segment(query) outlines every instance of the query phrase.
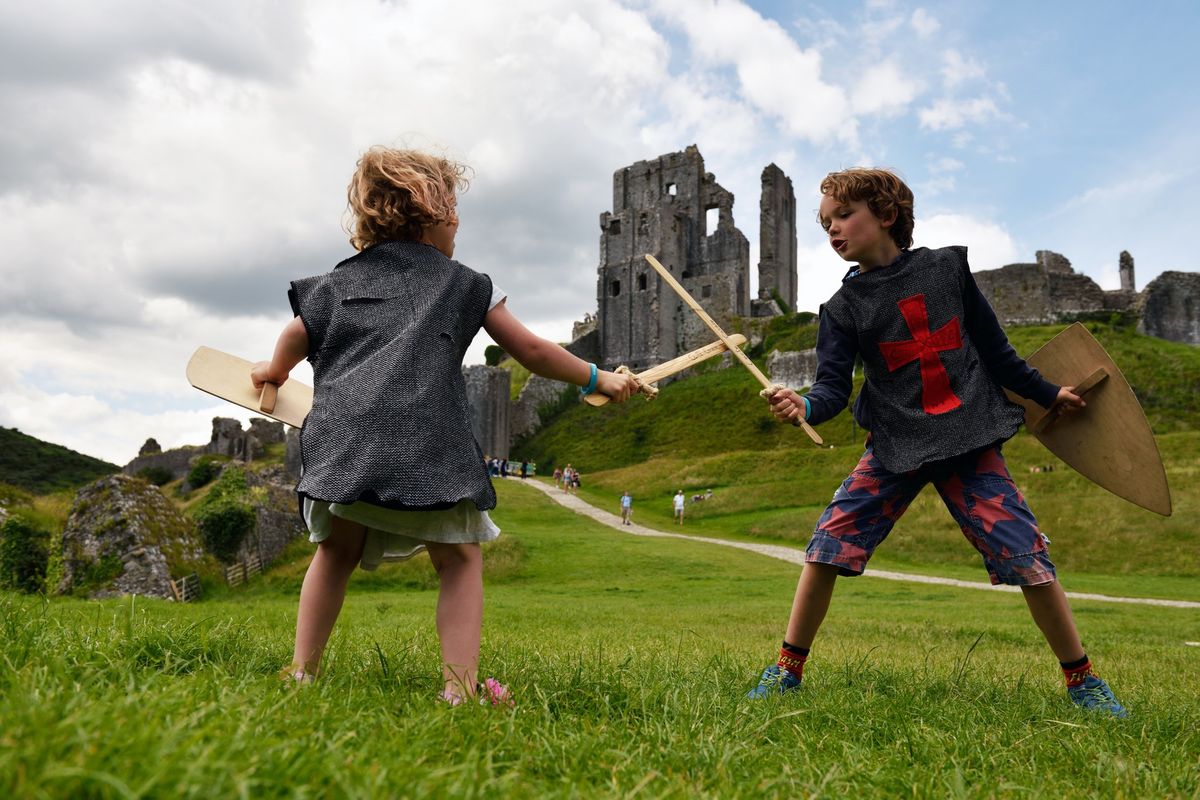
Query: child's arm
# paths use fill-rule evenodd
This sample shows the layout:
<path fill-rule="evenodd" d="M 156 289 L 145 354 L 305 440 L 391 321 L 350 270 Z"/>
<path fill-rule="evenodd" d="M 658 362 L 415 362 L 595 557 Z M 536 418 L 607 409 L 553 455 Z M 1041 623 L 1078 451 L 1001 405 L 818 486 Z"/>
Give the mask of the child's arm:
<path fill-rule="evenodd" d="M 255 364 L 251 371 L 251 379 L 256 390 L 261 390 L 264 383 L 272 383 L 280 386 L 288 379 L 291 369 L 307 356 L 309 344 L 308 336 L 301 318 L 298 316 L 293 318 L 283 330 L 278 338 L 271 361 L 262 361 Z"/>
<path fill-rule="evenodd" d="M 590 365 L 558 345 L 535 335 L 521 324 L 508 309 L 505 301 L 501 301 L 488 312 L 484 321 L 484 328 L 495 342 L 522 365 L 534 373 L 551 379 L 584 386 L 590 382 Z M 622 402 L 639 389 L 632 376 L 600 370 L 597 374 L 597 390 L 618 402 Z"/>
<path fill-rule="evenodd" d="M 834 322 L 829 313 L 823 307 L 820 314 L 817 343 L 817 374 L 808 395 L 802 396 L 790 389 L 781 389 L 769 398 L 773 413 L 781 422 L 802 418 L 815 425 L 831 419 L 846 408 L 853 385 L 853 370 L 858 347 L 856 338 Z"/>
<path fill-rule="evenodd" d="M 980 290 L 969 269 L 964 265 L 965 280 L 964 293 L 965 326 L 986 368 L 1001 386 L 1048 409 L 1056 402 L 1063 402 L 1072 407 L 1082 407 L 1083 401 L 1069 390 L 1046 381 L 1037 370 L 1027 364 L 1016 352 L 1009 341 L 992 308 Z"/>

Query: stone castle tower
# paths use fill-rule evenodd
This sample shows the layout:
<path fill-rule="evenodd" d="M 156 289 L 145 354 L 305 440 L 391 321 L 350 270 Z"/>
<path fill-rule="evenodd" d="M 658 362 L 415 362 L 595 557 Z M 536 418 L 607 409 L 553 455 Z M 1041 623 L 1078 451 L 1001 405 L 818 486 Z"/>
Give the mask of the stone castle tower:
<path fill-rule="evenodd" d="M 600 214 L 600 264 L 598 272 L 596 324 L 600 365 L 608 369 L 623 363 L 636 372 L 713 341 L 712 333 L 644 260 L 643 254 L 653 254 L 724 329 L 728 329 L 732 317 L 780 313 L 770 298 L 774 293 L 794 308 L 796 293 L 795 199 L 790 179 L 775 165 L 768 165 L 763 174 L 760 293 L 768 302 L 750 301 L 749 242 L 735 225 L 732 211 L 734 196 L 705 171 L 703 158 L 694 144 L 681 151 L 638 162 L 613 173 L 613 211 Z"/>
<path fill-rule="evenodd" d="M 758 297 L 764 301 L 776 297 L 787 305 L 783 312 L 797 311 L 797 263 L 796 202 L 792 182 L 779 167 L 772 163 L 765 167 L 762 174 L 762 192 L 760 202 L 760 252 Z"/>

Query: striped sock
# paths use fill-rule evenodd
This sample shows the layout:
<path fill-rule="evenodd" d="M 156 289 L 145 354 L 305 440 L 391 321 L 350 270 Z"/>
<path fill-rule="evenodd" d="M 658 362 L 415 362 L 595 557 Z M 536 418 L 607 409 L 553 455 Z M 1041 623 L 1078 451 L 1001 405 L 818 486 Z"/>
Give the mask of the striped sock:
<path fill-rule="evenodd" d="M 1060 662 L 1063 671 L 1067 686 L 1072 687 L 1077 686 L 1082 684 L 1087 676 L 1095 674 L 1089 658 L 1086 654 L 1083 657 L 1075 661 L 1067 662 Z"/>
<path fill-rule="evenodd" d="M 790 644 L 785 640 L 782 644 L 777 665 L 791 673 L 798 679 L 802 678 L 804 668 L 809 652 L 809 648 L 803 648 Z"/>

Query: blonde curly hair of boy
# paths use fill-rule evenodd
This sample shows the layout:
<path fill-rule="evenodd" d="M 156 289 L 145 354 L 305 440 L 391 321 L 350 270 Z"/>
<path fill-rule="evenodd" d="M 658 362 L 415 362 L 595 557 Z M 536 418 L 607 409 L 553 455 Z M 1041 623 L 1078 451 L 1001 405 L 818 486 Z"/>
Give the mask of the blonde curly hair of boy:
<path fill-rule="evenodd" d="M 840 203 L 855 201 L 865 202 L 873 214 L 880 219 L 888 219 L 895 211 L 895 221 L 889 229 L 889 235 L 900 249 L 911 247 L 914 224 L 914 194 L 902 179 L 889 170 L 873 168 L 852 168 L 843 171 L 829 173 L 820 185 L 820 194 L 829 196 Z"/>
<path fill-rule="evenodd" d="M 468 188 L 467 167 L 452 160 L 418 151 L 375 146 L 367 150 L 358 161 L 347 192 L 351 224 L 347 226 L 351 244 L 358 252 L 387 240 L 420 241 L 424 226 L 457 223 L 456 194 Z"/>

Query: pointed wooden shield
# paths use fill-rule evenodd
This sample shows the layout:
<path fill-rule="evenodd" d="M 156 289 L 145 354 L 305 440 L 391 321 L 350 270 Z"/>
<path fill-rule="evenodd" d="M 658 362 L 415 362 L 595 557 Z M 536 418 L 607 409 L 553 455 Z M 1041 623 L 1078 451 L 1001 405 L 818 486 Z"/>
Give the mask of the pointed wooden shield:
<path fill-rule="evenodd" d="M 1026 360 L 1049 381 L 1064 386 L 1076 386 L 1076 393 L 1082 393 L 1088 405 L 1076 413 L 1059 415 L 1056 408 L 1048 411 L 1036 403 L 1007 392 L 1010 399 L 1024 407 L 1026 427 L 1054 454 L 1085 477 L 1114 494 L 1142 507 L 1165 516 L 1172 513 L 1170 493 L 1158 448 L 1141 406 L 1123 375 L 1101 345 L 1082 324 L 1075 323 L 1049 341 Z"/>
<path fill-rule="evenodd" d="M 269 390 L 274 384 L 267 384 L 268 390 L 261 394 L 254 390 L 250 377 L 252 362 L 202 345 L 195 352 L 188 363 L 186 372 L 189 382 L 196 388 L 265 416 L 298 428 L 303 426 L 304 420 L 312 406 L 313 388 L 290 378 L 276 393 Z"/>

